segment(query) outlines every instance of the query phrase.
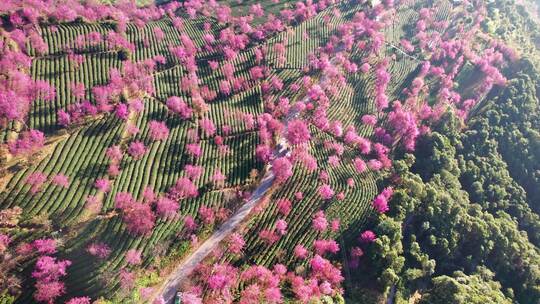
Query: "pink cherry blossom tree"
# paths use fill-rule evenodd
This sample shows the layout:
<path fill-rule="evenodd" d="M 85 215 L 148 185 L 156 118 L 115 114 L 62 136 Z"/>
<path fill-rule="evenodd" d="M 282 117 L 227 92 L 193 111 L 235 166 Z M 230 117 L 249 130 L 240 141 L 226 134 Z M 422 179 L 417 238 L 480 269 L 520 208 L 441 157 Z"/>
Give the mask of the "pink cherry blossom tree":
<path fill-rule="evenodd" d="M 169 198 L 165 197 L 160 197 L 156 202 L 156 210 L 157 214 L 161 216 L 166 218 L 169 217 L 176 215 L 179 207 L 179 204 L 175 201 Z"/>
<path fill-rule="evenodd" d="M 149 135 L 152 140 L 158 141 L 167 139 L 169 135 L 169 130 L 165 122 L 155 121 L 157 120 L 153 120 L 149 122 Z"/>
<path fill-rule="evenodd" d="M 329 200 L 333 198 L 334 194 L 334 190 L 327 184 L 323 184 L 325 185 L 320 186 L 318 191 L 320 196 L 325 200 Z"/>
<path fill-rule="evenodd" d="M 326 230 L 328 226 L 328 222 L 323 211 L 321 210 L 314 215 L 312 222 L 312 225 L 313 229 L 319 232 L 322 232 Z"/>
<path fill-rule="evenodd" d="M 142 263 L 141 252 L 140 250 L 132 249 L 131 249 L 126 252 L 125 257 L 126 262 L 130 265 L 138 265 Z"/>
<path fill-rule="evenodd" d="M 227 248 L 231 253 L 236 254 L 240 254 L 245 245 L 245 242 L 242 236 L 238 233 L 233 233 L 229 238 L 228 242 L 228 246 Z"/>
<path fill-rule="evenodd" d="M 310 133 L 306 123 L 298 119 L 296 119 L 289 122 L 287 126 L 287 132 L 286 137 L 289 142 L 294 145 L 299 144 L 307 143 L 310 139 Z"/>
<path fill-rule="evenodd" d="M 284 157 L 279 157 L 272 162 L 272 172 L 274 173 L 276 180 L 278 183 L 282 183 L 287 180 L 287 179 L 293 175 L 292 166 L 292 165 L 288 158 Z"/>
<path fill-rule="evenodd" d="M 91 255 L 96 257 L 100 259 L 105 259 L 110 255 L 111 251 L 110 247 L 106 244 L 101 242 L 96 242 L 98 243 L 91 243 L 86 249 L 87 252 Z"/>
<path fill-rule="evenodd" d="M 36 279 L 36 291 L 34 295 L 35 300 L 39 302 L 45 302 L 50 304 L 54 303 L 54 300 L 65 293 L 65 284 L 59 280 L 67 274 L 66 268 L 71 265 L 71 261 L 65 260 L 57 261 L 57 259 L 53 257 L 44 255 L 38 258 L 33 272 L 32 273 L 32 277 Z"/>
<path fill-rule="evenodd" d="M 33 173 L 29 175 L 26 179 L 26 183 L 31 186 L 30 193 L 35 194 L 41 191 L 42 187 L 47 179 L 47 177 L 44 173 L 40 172 L 33 172 Z"/>
<path fill-rule="evenodd" d="M 144 154 L 146 153 L 147 149 L 144 144 L 140 141 L 133 141 L 129 146 L 127 151 L 130 156 L 134 158 L 133 159 L 137 160 L 143 157 Z"/>
<path fill-rule="evenodd" d="M 69 178 L 63 174 L 59 173 L 60 174 L 57 174 L 53 177 L 52 182 L 53 184 L 63 188 L 68 188 L 69 186 Z"/>
<path fill-rule="evenodd" d="M 45 138 L 44 134 L 40 131 L 32 129 L 24 132 L 19 135 L 18 139 L 8 142 L 8 148 L 10 153 L 14 155 L 28 155 L 34 153 L 43 147 L 45 142 Z"/>

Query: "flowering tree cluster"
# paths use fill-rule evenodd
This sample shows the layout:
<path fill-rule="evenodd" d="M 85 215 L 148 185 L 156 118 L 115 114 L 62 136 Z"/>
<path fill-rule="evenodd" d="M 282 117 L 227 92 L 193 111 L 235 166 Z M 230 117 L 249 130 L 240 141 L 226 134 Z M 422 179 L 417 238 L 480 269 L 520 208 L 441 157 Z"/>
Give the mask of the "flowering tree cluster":
<path fill-rule="evenodd" d="M 387 72 L 386 67 L 388 63 L 384 61 L 379 64 L 375 71 L 376 75 L 376 83 L 375 81 L 376 89 L 376 106 L 379 111 L 383 110 L 387 108 L 389 103 L 388 97 L 385 92 L 387 88 L 390 81 L 391 75 Z"/>
<path fill-rule="evenodd" d="M 198 266 L 192 278 L 195 285 L 185 291 L 191 295 L 207 302 L 216 301 L 230 301 L 233 294 L 242 286 L 240 293 L 240 303 L 280 303 L 284 300 L 283 291 L 284 286 L 290 286 L 295 298 L 302 302 L 308 302 L 326 295 L 333 296 L 340 292 L 339 285 L 343 280 L 339 268 L 335 267 L 330 261 L 315 253 L 313 258 L 309 260 L 309 269 L 304 277 L 288 270 L 286 266 L 281 264 L 276 264 L 270 269 L 260 265 L 250 266 L 242 271 L 226 263 L 202 264 Z M 209 289 L 208 293 L 202 293 L 203 286 Z"/>
<path fill-rule="evenodd" d="M 113 113 L 118 118 L 126 121 L 131 113 L 140 113 L 143 109 L 142 97 L 153 95 L 154 91 L 153 83 L 151 73 L 155 70 L 156 63 L 153 58 L 142 61 L 133 63 L 129 61 L 124 61 L 121 71 L 114 68 L 109 71 L 109 76 L 110 80 L 108 84 L 99 86 L 92 87 L 91 91 L 94 98 L 94 103 L 83 99 L 85 88 L 77 83 L 71 85 L 72 89 L 72 94 L 76 97 L 77 102 L 69 106 L 66 110 L 62 109 L 58 111 L 57 115 L 59 125 L 66 126 L 81 121 L 87 116 L 92 116 L 102 113 Z"/>
<path fill-rule="evenodd" d="M 35 42 L 42 43 L 41 37 L 32 29 L 30 33 L 26 33 L 22 30 L 18 29 L 9 34 L 2 30 L 1 36 L 2 40 L 14 41 L 12 45 L 2 43 L 0 47 L 0 74 L 4 80 L 0 82 L 0 127 L 5 128 L 9 122 L 16 121 L 24 124 L 33 101 L 40 99 L 48 101 L 55 99 L 55 89 L 46 82 L 41 80 L 33 80 L 27 72 L 31 65 L 31 60 L 27 53 L 24 46 L 27 38 L 24 35 L 30 35 Z M 19 149 L 28 147 L 22 143 L 23 147 L 16 147 Z M 22 152 L 16 150 L 13 152 Z"/>
<path fill-rule="evenodd" d="M 157 141 L 161 140 L 165 140 L 168 136 L 169 134 L 169 130 L 166 125 L 165 122 L 161 122 L 153 120 L 149 122 L 149 134 L 151 139 Z"/>
<path fill-rule="evenodd" d="M 272 163 L 272 170 L 274 173 L 277 182 L 281 183 L 286 181 L 289 177 L 291 177 L 293 173 L 292 169 L 292 165 L 288 158 L 284 157 L 282 157 L 275 159 Z"/>
<path fill-rule="evenodd" d="M 188 105 L 181 97 L 173 96 L 168 98 L 166 104 L 169 110 L 170 111 L 178 115 L 183 119 L 187 119 L 191 118 L 193 111 Z"/>
<path fill-rule="evenodd" d="M 137 160 L 141 158 L 146 154 L 147 150 L 147 149 L 143 142 L 139 141 L 135 141 L 131 142 L 127 150 L 128 154 L 134 159 Z"/>
<path fill-rule="evenodd" d="M 106 155 L 110 161 L 108 171 L 109 176 L 114 177 L 116 177 L 120 172 L 120 163 L 123 157 L 123 152 L 119 145 L 114 145 L 109 147 L 106 151 Z"/>
<path fill-rule="evenodd" d="M 33 195 L 41 191 L 44 185 L 48 181 L 48 177 L 43 172 L 35 171 L 26 177 L 25 183 L 31 186 L 30 191 Z M 53 185 L 65 188 L 69 187 L 69 178 L 63 174 L 59 173 L 60 174 L 53 175 L 49 180 Z"/>
<path fill-rule="evenodd" d="M 376 196 L 372 203 L 377 212 L 382 213 L 386 213 L 389 209 L 388 205 L 388 201 L 391 197 L 393 193 L 393 189 L 390 187 L 386 187 L 380 194 Z"/>
<path fill-rule="evenodd" d="M 38 151 L 44 146 L 45 140 L 44 134 L 40 131 L 32 129 L 24 132 L 20 134 L 20 135 L 16 140 L 8 141 L 8 148 L 10 153 L 14 155 L 29 155 L 34 153 Z"/>
<path fill-rule="evenodd" d="M 245 242 L 242 236 L 238 233 L 234 233 L 229 237 L 228 244 L 228 249 L 231 253 L 236 254 L 240 254 L 245 245 Z"/>
<path fill-rule="evenodd" d="M 60 279 L 67 274 L 67 267 L 71 265 L 70 260 L 59 260 L 51 255 L 57 252 L 56 241 L 52 239 L 39 239 L 30 244 L 21 244 L 18 250 L 20 255 L 26 255 L 34 251 L 39 255 L 32 273 L 32 277 L 36 280 L 35 286 L 37 291 L 34 294 L 34 299 L 39 302 L 54 303 L 55 299 L 61 296 L 66 292 L 64 283 Z"/>
<path fill-rule="evenodd" d="M 305 122 L 301 121 L 303 120 L 296 119 L 289 122 L 287 128 L 287 138 L 288 142 L 294 145 L 298 144 L 302 144 L 308 142 L 310 138 L 310 133 L 308 128 Z"/>
<path fill-rule="evenodd" d="M 71 262 L 67 260 L 57 260 L 56 258 L 49 256 L 40 256 L 37 261 L 34 270 L 32 273 L 32 277 L 36 279 L 36 292 L 34 295 L 35 299 L 40 302 L 54 303 L 55 299 L 65 293 L 65 284 L 59 280 L 67 274 L 66 268 L 71 265 Z"/>
<path fill-rule="evenodd" d="M 111 251 L 110 247 L 107 244 L 103 243 L 92 243 L 86 249 L 89 254 L 98 258 L 103 259 L 107 258 L 110 255 Z"/>
<path fill-rule="evenodd" d="M 147 235 L 151 232 L 155 222 L 155 216 L 149 204 L 142 202 L 135 201 L 129 192 L 118 192 L 115 197 L 115 207 L 123 212 L 123 219 L 128 230 L 132 233 L 142 235 Z"/>

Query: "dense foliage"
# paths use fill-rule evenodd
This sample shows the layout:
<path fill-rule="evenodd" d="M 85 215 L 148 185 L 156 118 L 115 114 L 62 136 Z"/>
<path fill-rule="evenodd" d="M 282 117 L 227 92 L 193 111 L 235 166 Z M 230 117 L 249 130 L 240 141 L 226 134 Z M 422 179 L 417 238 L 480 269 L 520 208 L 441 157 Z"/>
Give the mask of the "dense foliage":
<path fill-rule="evenodd" d="M 398 303 L 414 296 L 416 290 L 423 294 L 419 303 L 537 303 L 540 299 L 540 273 L 538 267 L 540 256 L 538 238 L 540 231 L 537 199 L 538 180 L 534 178 L 539 154 L 538 146 L 539 98 L 536 89 L 540 83 L 535 69 L 528 60 L 524 59 L 517 64 L 506 87 L 491 94 L 469 121 L 466 130 L 454 116 L 447 115 L 432 133 L 422 137 L 414 154 L 405 154 L 395 166 L 399 181 L 390 205 L 388 216 L 374 223 L 379 238 L 368 252 L 368 261 L 365 266 L 371 277 L 376 278 L 381 288 L 392 288 Z M 368 278 L 360 276 L 361 281 Z"/>

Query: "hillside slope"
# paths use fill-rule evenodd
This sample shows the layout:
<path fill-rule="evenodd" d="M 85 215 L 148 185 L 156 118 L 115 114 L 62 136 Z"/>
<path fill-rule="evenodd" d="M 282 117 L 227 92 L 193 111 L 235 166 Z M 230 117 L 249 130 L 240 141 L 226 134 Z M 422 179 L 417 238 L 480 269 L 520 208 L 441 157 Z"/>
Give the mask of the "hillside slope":
<path fill-rule="evenodd" d="M 540 298 L 539 252 L 540 126 L 537 62 L 538 26 L 522 7 L 512 10 L 514 2 L 427 0 L 385 1 L 170 1 L 138 8 L 132 1 L 107 3 L 51 0 L 50 5 L 30 0 L 10 1 L 1 9 L 0 80 L 0 303 L 164 303 L 155 297 L 168 275 L 248 202 L 257 206 L 213 245 L 210 254 L 174 288 L 184 293 L 186 303 L 307 303 L 311 301 L 361 303 L 536 303 Z M 265 196 L 250 196 L 269 172 L 274 178 Z"/>

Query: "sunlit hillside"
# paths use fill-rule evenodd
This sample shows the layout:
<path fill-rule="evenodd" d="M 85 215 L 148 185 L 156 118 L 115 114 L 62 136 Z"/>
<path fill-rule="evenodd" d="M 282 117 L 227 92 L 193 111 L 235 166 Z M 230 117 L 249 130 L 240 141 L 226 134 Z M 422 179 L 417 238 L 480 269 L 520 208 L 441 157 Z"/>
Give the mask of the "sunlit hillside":
<path fill-rule="evenodd" d="M 540 303 L 540 94 L 539 61 L 540 34 L 537 4 L 531 1 L 363 0 L 219 0 L 155 1 L 5 0 L 0 6 L 0 303 L 156 303 L 385 303 L 389 304 L 468 303 Z"/>

